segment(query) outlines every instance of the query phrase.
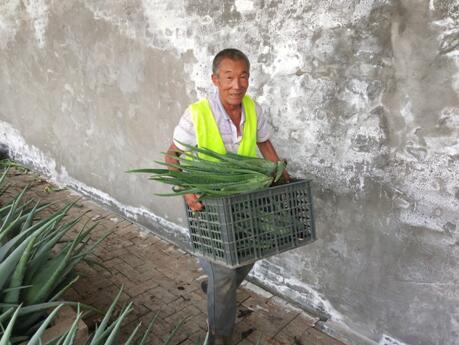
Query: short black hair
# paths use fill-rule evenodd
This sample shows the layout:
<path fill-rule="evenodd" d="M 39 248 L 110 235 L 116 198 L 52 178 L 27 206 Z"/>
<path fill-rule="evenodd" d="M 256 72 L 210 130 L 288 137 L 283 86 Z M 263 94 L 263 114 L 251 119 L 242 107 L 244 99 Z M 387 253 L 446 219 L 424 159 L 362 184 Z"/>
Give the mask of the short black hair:
<path fill-rule="evenodd" d="M 237 49 L 233 48 L 228 48 L 223 50 L 222 50 L 214 57 L 212 66 L 212 70 L 213 74 L 217 74 L 218 72 L 219 66 L 222 60 L 226 58 L 233 60 L 243 60 L 246 64 L 249 71 L 250 69 L 250 63 L 248 57 L 241 51 Z"/>

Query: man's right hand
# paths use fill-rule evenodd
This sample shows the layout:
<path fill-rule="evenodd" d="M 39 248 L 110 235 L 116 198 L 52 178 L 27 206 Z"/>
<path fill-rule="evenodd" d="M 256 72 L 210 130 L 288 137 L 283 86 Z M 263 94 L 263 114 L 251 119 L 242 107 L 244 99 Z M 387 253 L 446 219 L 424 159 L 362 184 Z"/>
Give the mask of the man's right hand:
<path fill-rule="evenodd" d="M 203 209 L 203 205 L 202 203 L 198 201 L 198 195 L 196 194 L 186 194 L 185 193 L 184 198 L 187 204 L 193 212 L 199 211 Z"/>

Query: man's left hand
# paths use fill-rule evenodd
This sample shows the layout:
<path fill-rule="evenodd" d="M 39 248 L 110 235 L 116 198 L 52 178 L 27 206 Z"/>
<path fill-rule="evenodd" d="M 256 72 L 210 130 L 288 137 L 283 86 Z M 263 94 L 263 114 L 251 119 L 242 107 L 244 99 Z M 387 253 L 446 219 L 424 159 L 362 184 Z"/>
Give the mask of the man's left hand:
<path fill-rule="evenodd" d="M 282 179 L 287 183 L 291 182 L 291 178 L 287 170 L 288 169 L 284 169 L 282 176 Z"/>

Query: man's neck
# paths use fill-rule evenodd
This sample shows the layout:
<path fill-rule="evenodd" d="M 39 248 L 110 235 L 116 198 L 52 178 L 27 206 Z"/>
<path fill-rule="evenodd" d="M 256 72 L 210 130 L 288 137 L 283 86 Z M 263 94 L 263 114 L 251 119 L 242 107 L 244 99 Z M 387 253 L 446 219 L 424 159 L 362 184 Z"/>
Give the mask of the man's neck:
<path fill-rule="evenodd" d="M 240 124 L 242 116 L 242 104 L 235 105 L 229 104 L 225 104 L 221 98 L 220 97 L 220 101 L 223 107 L 233 123 L 236 127 L 238 135 L 241 135 L 240 128 Z"/>
<path fill-rule="evenodd" d="M 240 117 L 242 112 L 242 104 L 235 104 L 237 105 L 229 104 L 225 103 L 221 98 L 219 94 L 219 98 L 222 105 L 225 110 L 229 116 L 233 118 L 233 116 L 238 117 Z"/>
<path fill-rule="evenodd" d="M 233 115 L 240 115 L 241 113 L 242 108 L 241 104 L 237 105 L 227 105 L 223 104 L 223 106 L 226 111 L 230 116 Z"/>

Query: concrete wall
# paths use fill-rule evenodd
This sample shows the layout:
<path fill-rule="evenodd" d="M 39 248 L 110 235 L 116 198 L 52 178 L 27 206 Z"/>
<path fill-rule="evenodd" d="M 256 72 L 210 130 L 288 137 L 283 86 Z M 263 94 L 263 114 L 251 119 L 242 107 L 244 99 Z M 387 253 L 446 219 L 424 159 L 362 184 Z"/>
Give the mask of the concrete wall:
<path fill-rule="evenodd" d="M 152 197 L 153 193 L 165 189 L 147 182 L 143 177 L 123 173 L 130 168 L 151 166 L 169 144 L 173 129 L 187 104 L 205 94 L 210 87 L 210 65 L 213 55 L 223 47 L 237 47 L 247 52 L 253 63 L 250 92 L 270 114 L 275 131 L 273 142 L 282 156 L 288 159 L 292 175 L 313 178 L 318 242 L 258 263 L 251 278 L 308 308 L 322 311 L 330 319 L 322 325 L 330 332 L 353 343 L 459 344 L 459 232 L 457 228 L 459 208 L 459 61 L 458 40 L 459 2 L 443 0 L 357 1 L 293 1 L 239 0 L 216 2 L 198 0 L 164 1 L 130 0 L 7 0 L 0 3 L 0 141 L 8 147 L 11 155 L 56 179 L 98 199 L 180 243 L 186 238 L 181 200 Z"/>

